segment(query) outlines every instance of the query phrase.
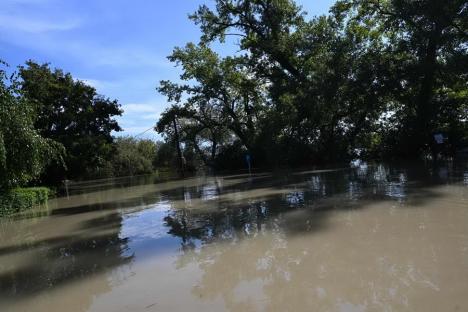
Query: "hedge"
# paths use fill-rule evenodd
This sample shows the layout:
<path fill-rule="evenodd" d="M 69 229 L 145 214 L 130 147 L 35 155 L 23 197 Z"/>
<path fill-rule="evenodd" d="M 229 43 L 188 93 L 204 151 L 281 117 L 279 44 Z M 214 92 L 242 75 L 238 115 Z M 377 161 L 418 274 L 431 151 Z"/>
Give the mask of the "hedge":
<path fill-rule="evenodd" d="M 46 203 L 48 199 L 50 191 L 47 187 L 32 187 L 30 188 L 16 188 L 0 194 L 0 216 L 3 216 L 18 212 L 23 210 L 32 208 L 33 206 Z"/>

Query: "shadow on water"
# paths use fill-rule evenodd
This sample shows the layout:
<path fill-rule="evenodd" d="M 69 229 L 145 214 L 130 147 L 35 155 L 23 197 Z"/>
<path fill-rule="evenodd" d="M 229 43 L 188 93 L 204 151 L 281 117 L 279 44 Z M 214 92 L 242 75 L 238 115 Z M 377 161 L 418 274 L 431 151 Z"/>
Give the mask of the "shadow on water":
<path fill-rule="evenodd" d="M 225 177 L 201 177 L 164 183 L 132 186 L 125 188 L 72 196 L 70 200 L 58 199 L 61 203 L 51 208 L 47 217 L 51 225 L 59 224 L 65 220 L 76 220 L 76 225 L 71 232 L 32 241 L 0 246 L 0 257 L 13 257 L 17 254 L 25 254 L 26 264 L 9 269 L 3 265 L 0 272 L 0 298 L 14 299 L 18 297 L 36 294 L 126 264 L 139 257 L 130 246 L 134 236 L 121 237 L 125 221 L 129 213 L 133 213 L 138 222 L 138 211 L 164 208 L 161 216 L 163 231 L 176 239 L 182 253 L 190 253 L 200 247 L 215 242 L 238 242 L 258 235 L 266 231 L 288 236 L 296 236 L 326 229 L 328 215 L 334 211 L 363 209 L 372 203 L 380 201 L 391 201 L 400 207 L 422 206 L 440 195 L 430 187 L 450 183 L 468 183 L 467 168 L 458 164 L 429 168 L 420 165 L 402 166 L 368 165 L 364 163 L 359 163 L 350 169 L 278 173 L 262 173 L 251 175 L 233 175 Z M 146 246 L 157 251 L 161 246 L 158 240 L 149 241 Z M 18 217 L 11 222 L 28 222 L 28 215 Z"/>
<path fill-rule="evenodd" d="M 147 206 L 155 203 L 158 199 L 153 192 L 148 194 L 144 194 L 137 197 L 134 197 L 118 201 L 119 202 L 112 201 L 97 203 L 79 205 L 65 208 L 56 208 L 51 211 L 50 215 L 55 216 L 67 216 L 92 212 L 99 211 L 112 211 L 118 209 L 125 209 L 134 207 Z"/>
<path fill-rule="evenodd" d="M 70 235 L 49 238 L 24 245 L 16 245 L 0 248 L 0 256 L 12 256 L 12 254 L 22 252 L 22 265 L 16 266 L 14 262 L 9 265 L 14 269 L 8 269 L 9 263 L 8 259 L 2 258 L 0 281 L 0 301 L 15 300 L 18 296 L 25 297 L 56 288 L 86 277 L 101 273 L 131 262 L 134 257 L 128 247 L 128 238 L 120 238 L 119 234 L 122 223 L 122 216 L 116 212 L 99 218 L 95 218 L 83 223 L 83 230 L 87 230 L 87 235 Z"/>

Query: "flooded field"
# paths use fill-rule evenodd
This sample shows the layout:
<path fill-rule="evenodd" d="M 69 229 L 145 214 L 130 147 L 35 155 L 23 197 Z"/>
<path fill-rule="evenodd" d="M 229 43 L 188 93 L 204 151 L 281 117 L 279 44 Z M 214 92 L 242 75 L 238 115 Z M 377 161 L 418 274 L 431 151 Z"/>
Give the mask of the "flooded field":
<path fill-rule="evenodd" d="M 301 311 L 468 311 L 468 165 L 448 163 L 433 168 L 420 165 L 395 166 L 357 164 L 353 167 L 329 170 L 265 173 L 248 175 L 202 176 L 160 183 L 148 179 L 148 184 L 108 188 L 51 200 L 47 206 L 7 219 L 0 219 L 0 311 Z"/>

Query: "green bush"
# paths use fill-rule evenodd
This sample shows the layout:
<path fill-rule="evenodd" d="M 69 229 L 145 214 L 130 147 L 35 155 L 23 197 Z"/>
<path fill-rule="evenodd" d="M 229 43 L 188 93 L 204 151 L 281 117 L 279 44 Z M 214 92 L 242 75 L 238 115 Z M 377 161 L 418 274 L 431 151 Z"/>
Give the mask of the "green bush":
<path fill-rule="evenodd" d="M 0 194 L 0 216 L 2 216 L 18 212 L 23 210 L 32 208 L 35 205 L 43 204 L 47 202 L 49 196 L 50 190 L 45 187 L 33 187 L 29 188 L 16 188 L 8 191 L 4 193 Z"/>

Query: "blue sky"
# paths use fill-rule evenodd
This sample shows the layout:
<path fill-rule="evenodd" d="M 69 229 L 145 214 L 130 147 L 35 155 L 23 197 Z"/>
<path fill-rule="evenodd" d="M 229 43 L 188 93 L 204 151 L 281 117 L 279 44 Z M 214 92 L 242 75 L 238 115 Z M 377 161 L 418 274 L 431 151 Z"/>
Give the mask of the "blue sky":
<path fill-rule="evenodd" d="M 158 94 L 155 89 L 161 79 L 177 80 L 180 73 L 166 58 L 175 46 L 184 46 L 188 41 L 198 42 L 199 32 L 197 28 L 187 17 L 188 13 L 193 13 L 200 4 L 211 4 L 212 0 L 33 0 L 1 0 L 0 17 L 0 58 L 13 66 L 19 65 L 30 59 L 40 62 L 50 62 L 51 66 L 61 68 L 78 78 L 92 85 L 103 95 L 118 100 L 124 110 L 124 115 L 118 119 L 124 131 L 118 135 L 137 135 L 156 123 L 159 115 L 168 105 L 164 97 Z M 302 0 L 297 2 L 303 6 L 310 16 L 327 13 L 334 0 Z M 141 137 L 158 138 L 155 132 L 149 131 Z"/>

